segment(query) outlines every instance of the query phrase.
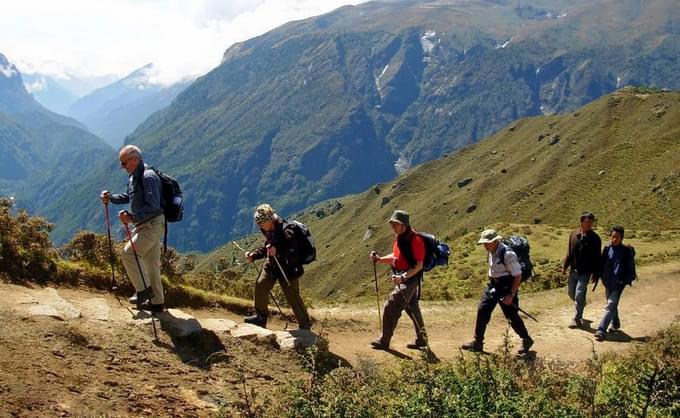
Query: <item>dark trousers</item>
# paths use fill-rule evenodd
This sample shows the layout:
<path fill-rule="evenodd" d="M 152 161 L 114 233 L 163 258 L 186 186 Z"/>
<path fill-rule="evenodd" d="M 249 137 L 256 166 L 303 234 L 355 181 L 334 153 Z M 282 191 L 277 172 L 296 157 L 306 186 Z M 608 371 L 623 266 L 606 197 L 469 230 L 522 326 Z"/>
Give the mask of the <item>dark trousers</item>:
<path fill-rule="evenodd" d="M 257 281 L 255 288 L 254 302 L 255 308 L 260 315 L 267 316 L 270 292 L 278 280 L 284 295 L 288 303 L 296 317 L 299 328 L 304 328 L 308 329 L 311 325 L 311 321 L 300 293 L 299 282 L 299 278 L 289 279 L 290 287 L 285 279 L 278 279 L 278 275 L 274 274 L 272 270 L 279 267 L 274 266 L 267 261 L 263 267 Z"/>
<path fill-rule="evenodd" d="M 505 316 L 510 322 L 512 329 L 523 339 L 528 338 L 529 334 L 523 321 L 519 315 L 518 310 L 519 303 L 518 294 L 516 293 L 511 305 L 505 305 L 500 299 L 511 292 L 512 282 L 513 278 L 509 276 L 505 278 L 490 281 L 481 298 L 478 308 L 475 329 L 475 340 L 483 344 L 485 331 L 494 309 L 499 304 Z"/>
<path fill-rule="evenodd" d="M 425 327 L 419 305 L 420 292 L 420 288 L 422 277 L 422 271 L 405 283 L 394 288 L 384 305 L 382 323 L 382 333 L 380 339 L 384 344 L 389 345 L 395 329 L 402 312 L 405 310 L 413 322 L 416 333 L 416 339 L 423 342 L 426 338 Z"/>

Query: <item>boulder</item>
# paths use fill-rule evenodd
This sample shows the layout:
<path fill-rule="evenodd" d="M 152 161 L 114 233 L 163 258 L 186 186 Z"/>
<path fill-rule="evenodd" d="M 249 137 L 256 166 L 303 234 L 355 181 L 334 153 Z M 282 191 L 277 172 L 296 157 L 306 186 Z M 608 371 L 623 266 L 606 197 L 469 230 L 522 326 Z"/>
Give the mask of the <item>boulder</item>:
<path fill-rule="evenodd" d="M 474 180 L 471 178 L 466 178 L 461 180 L 460 179 L 457 183 L 457 187 L 462 188 L 471 183 Z"/>

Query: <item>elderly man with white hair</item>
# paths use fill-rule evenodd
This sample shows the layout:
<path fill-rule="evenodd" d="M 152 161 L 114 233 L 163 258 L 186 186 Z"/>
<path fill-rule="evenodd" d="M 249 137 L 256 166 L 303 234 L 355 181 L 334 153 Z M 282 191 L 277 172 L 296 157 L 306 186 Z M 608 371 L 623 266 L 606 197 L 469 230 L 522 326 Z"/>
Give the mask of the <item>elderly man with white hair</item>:
<path fill-rule="evenodd" d="M 488 272 L 489 282 L 483 294 L 479 305 L 476 319 L 474 340 L 462 345 L 462 349 L 479 352 L 483 351 L 484 334 L 492 313 L 499 301 L 504 315 L 510 322 L 512 329 L 522 338 L 522 348 L 519 350 L 520 354 L 527 354 L 534 342 L 529 335 L 525 325 L 519 314 L 519 301 L 517 292 L 521 282 L 522 274 L 521 267 L 516 254 L 510 247 L 502 243 L 502 237 L 494 229 L 489 229 L 482 232 L 478 244 L 483 245 L 489 254 L 488 258 L 489 268 Z"/>
<path fill-rule="evenodd" d="M 130 211 L 122 210 L 117 214 L 123 225 L 134 224 L 131 236 L 134 247 L 130 241 L 125 246 L 122 256 L 122 260 L 128 276 L 136 290 L 136 294 L 130 298 L 130 302 L 137 305 L 141 309 L 159 313 L 164 311 L 164 294 L 160 275 L 161 261 L 161 240 L 164 230 L 164 215 L 161 206 L 161 180 L 152 167 L 144 163 L 140 149 L 134 145 L 126 145 L 119 151 L 119 157 L 121 168 L 125 169 L 129 175 L 126 193 L 118 194 L 112 194 L 108 191 L 102 191 L 100 197 L 104 203 L 125 204 L 130 203 Z M 140 261 L 138 266 L 136 258 Z"/>

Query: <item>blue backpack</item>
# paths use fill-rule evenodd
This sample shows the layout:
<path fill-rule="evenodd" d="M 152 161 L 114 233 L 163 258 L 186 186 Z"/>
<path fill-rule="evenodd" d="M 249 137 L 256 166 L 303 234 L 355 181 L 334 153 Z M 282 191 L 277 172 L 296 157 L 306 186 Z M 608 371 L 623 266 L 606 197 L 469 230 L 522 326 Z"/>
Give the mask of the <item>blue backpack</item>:
<path fill-rule="evenodd" d="M 411 241 L 416 234 L 423 239 L 425 247 L 425 258 L 423 262 L 423 271 L 431 271 L 434 267 L 442 265 L 448 265 L 448 259 L 450 255 L 450 248 L 448 244 L 439 241 L 433 234 L 417 232 L 412 234 Z M 412 254 L 410 240 L 409 241 L 409 245 L 403 248 L 399 246 L 400 251 L 408 261 L 410 266 L 415 266 L 416 264 Z"/>

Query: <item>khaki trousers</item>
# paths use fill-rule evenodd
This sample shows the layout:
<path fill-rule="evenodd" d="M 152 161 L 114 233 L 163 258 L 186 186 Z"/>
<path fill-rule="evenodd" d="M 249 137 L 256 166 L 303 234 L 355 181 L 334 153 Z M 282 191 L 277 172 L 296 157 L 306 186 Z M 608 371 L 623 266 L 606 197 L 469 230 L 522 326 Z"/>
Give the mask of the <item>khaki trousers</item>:
<path fill-rule="evenodd" d="M 270 262 L 266 261 L 258 278 L 255 288 L 254 302 L 255 308 L 260 315 L 267 315 L 270 293 L 277 281 L 277 275 L 270 271 L 274 268 L 278 268 L 278 266 L 270 264 Z M 289 277 L 290 287 L 284 279 L 279 280 L 279 283 L 286 299 L 296 317 L 299 328 L 303 328 L 308 329 L 311 325 L 311 321 L 300 293 L 299 282 L 298 278 L 293 279 Z"/>
<path fill-rule="evenodd" d="M 122 262 L 131 281 L 137 292 L 144 290 L 148 285 L 152 288 L 154 296 L 150 302 L 154 304 L 164 304 L 164 296 L 161 278 L 161 240 L 164 233 L 164 216 L 162 214 L 140 225 L 136 225 L 131 232 L 137 255 L 144 277 L 143 281 L 130 242 L 126 243 L 122 255 Z"/>

